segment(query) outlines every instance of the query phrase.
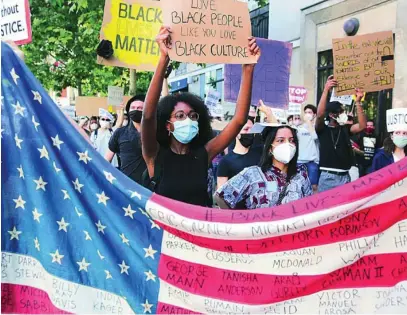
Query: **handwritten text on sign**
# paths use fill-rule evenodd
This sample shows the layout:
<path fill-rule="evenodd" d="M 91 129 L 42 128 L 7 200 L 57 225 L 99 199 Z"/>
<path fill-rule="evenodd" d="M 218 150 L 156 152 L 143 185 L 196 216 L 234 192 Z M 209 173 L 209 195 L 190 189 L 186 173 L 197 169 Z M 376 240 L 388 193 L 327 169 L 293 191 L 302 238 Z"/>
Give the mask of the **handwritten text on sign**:
<path fill-rule="evenodd" d="M 147 0 L 107 0 L 105 4 L 103 25 L 101 31 L 101 39 L 111 40 L 115 54 L 109 60 L 98 57 L 98 63 L 105 65 L 133 68 L 139 70 L 154 71 L 158 62 L 160 52 L 159 47 L 155 40 L 156 35 L 157 35 L 162 24 L 162 13 L 159 1 Z"/>
<path fill-rule="evenodd" d="M 394 88 L 394 72 L 395 68 L 394 63 L 394 50 L 393 35 L 391 31 L 337 39 L 333 39 L 334 75 L 339 84 L 335 91 L 337 96 L 353 94 L 355 88 L 364 88 L 365 91 L 370 92 Z"/>
<path fill-rule="evenodd" d="M 173 0 L 171 1 L 162 1 L 163 14 L 165 24 L 171 26 L 172 30 L 172 48 L 169 52 L 171 59 L 182 62 L 205 63 L 230 63 L 235 64 L 252 63 L 256 62 L 255 58 L 250 53 L 248 45 L 248 37 L 251 36 L 251 25 L 247 3 L 231 0 Z"/>

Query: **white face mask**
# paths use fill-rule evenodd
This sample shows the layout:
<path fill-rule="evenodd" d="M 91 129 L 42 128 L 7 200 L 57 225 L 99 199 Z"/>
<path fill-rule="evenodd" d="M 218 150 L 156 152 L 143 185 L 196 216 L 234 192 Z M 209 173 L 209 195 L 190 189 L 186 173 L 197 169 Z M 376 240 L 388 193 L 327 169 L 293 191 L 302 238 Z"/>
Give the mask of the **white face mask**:
<path fill-rule="evenodd" d="M 288 164 L 293 158 L 296 152 L 296 146 L 290 143 L 285 143 L 277 146 L 273 146 L 274 148 L 272 154 L 276 160 L 284 164 Z"/>
<path fill-rule="evenodd" d="M 307 121 L 312 121 L 314 117 L 313 116 L 313 115 L 308 113 L 304 115 L 304 120 Z"/>
<path fill-rule="evenodd" d="M 339 125 L 345 125 L 348 120 L 348 117 L 346 113 L 343 113 L 339 115 L 337 119 L 336 117 L 336 121 L 337 121 Z"/>
<path fill-rule="evenodd" d="M 127 119 L 123 121 L 123 125 L 124 127 L 128 125 L 128 120 Z"/>
<path fill-rule="evenodd" d="M 99 129 L 98 128 L 98 124 L 97 123 L 93 123 L 90 125 L 90 129 L 93 130 Z"/>
<path fill-rule="evenodd" d="M 102 129 L 106 129 L 110 128 L 110 122 L 106 121 L 100 121 L 100 125 Z"/>

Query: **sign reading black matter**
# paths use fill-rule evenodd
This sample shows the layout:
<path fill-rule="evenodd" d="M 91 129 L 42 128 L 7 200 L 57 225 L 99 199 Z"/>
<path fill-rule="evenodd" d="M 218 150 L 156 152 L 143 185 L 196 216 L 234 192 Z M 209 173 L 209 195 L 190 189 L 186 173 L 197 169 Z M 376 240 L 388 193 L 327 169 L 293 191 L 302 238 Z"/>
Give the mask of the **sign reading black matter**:
<path fill-rule="evenodd" d="M 172 48 L 169 53 L 171 59 L 182 62 L 203 63 L 217 63 L 240 64 L 256 63 L 256 58 L 250 54 L 248 43 L 248 39 L 251 35 L 251 23 L 247 3 L 233 0 L 173 0 L 169 1 L 161 1 L 164 23 L 172 28 Z"/>

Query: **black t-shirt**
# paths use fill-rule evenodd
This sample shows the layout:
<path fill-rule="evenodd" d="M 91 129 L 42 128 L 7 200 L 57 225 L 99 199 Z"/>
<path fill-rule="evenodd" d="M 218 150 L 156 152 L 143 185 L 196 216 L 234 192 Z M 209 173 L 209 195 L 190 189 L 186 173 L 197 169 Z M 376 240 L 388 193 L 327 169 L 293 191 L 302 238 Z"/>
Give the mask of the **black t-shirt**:
<path fill-rule="evenodd" d="M 349 170 L 352 166 L 354 162 L 353 155 L 350 142 L 350 126 L 340 126 L 335 128 L 324 125 L 322 130 L 317 131 L 318 137 L 320 144 L 320 168 L 329 168 L 343 170 Z"/>
<path fill-rule="evenodd" d="M 232 151 L 230 152 L 224 157 L 222 159 L 218 166 L 217 175 L 219 177 L 226 177 L 230 179 L 235 176 L 239 173 L 245 168 L 252 166 L 258 165 L 259 164 L 262 152 L 262 146 L 255 146 L 250 149 L 248 153 L 243 155 L 236 153 Z"/>
<path fill-rule="evenodd" d="M 359 163 L 365 166 L 370 166 L 372 163 L 375 152 L 378 146 L 377 143 L 377 138 L 373 135 L 369 135 L 364 132 L 362 132 L 357 135 L 356 135 L 354 139 L 355 141 L 358 145 L 360 149 L 360 150 L 364 152 L 364 156 L 356 155 L 358 159 L 358 163 Z"/>
<path fill-rule="evenodd" d="M 144 160 L 142 156 L 141 139 L 140 134 L 131 122 L 130 122 L 128 126 L 117 129 L 113 134 L 109 142 L 109 149 L 113 152 L 119 155 L 121 163 L 120 170 L 129 177 L 138 183 L 141 183 L 142 175 L 146 169 L 146 165 Z"/>

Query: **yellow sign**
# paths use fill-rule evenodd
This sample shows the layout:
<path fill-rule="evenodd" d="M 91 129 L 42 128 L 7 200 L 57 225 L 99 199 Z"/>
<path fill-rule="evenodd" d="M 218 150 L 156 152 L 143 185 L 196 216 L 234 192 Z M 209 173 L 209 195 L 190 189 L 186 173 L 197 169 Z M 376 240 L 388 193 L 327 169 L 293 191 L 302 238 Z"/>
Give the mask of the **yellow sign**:
<path fill-rule="evenodd" d="M 137 69 L 141 71 L 154 71 L 158 62 L 160 52 L 158 44 L 154 41 L 162 24 L 162 12 L 159 1 L 149 0 L 106 0 L 104 12 L 104 17 L 101 32 L 101 39 L 109 40 L 112 42 L 114 53 L 113 57 L 108 60 L 98 56 L 97 61 L 99 64 Z"/>

